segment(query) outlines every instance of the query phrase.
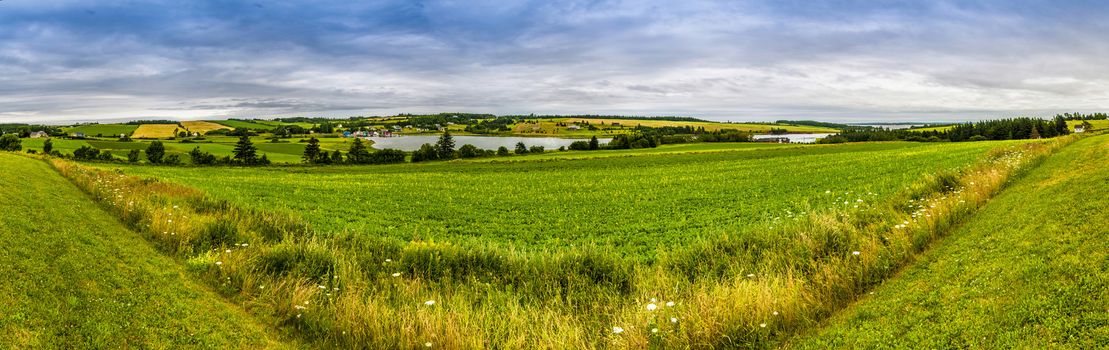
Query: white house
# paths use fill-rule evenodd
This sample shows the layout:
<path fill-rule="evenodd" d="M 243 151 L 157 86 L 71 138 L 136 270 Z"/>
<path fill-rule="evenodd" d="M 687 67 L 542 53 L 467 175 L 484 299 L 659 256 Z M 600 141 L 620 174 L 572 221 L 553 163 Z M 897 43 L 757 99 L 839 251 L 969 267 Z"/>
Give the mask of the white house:
<path fill-rule="evenodd" d="M 1081 133 L 1085 132 L 1085 128 L 1083 124 L 1082 126 L 1081 124 L 1079 125 L 1075 125 L 1074 130 L 1075 133 Z"/>
<path fill-rule="evenodd" d="M 42 131 L 36 131 L 30 133 L 30 138 L 38 138 L 47 137 L 49 136 L 46 132 Z"/>
<path fill-rule="evenodd" d="M 567 126 L 567 129 L 570 130 L 579 130 L 582 128 L 578 125 L 574 124 Z"/>

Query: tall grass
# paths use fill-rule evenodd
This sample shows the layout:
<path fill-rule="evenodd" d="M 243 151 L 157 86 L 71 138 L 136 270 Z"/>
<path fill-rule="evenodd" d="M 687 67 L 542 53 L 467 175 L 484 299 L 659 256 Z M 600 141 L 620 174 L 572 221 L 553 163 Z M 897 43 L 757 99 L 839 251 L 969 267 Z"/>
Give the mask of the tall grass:
<path fill-rule="evenodd" d="M 587 247 L 575 251 L 531 252 L 429 241 L 405 242 L 350 232 L 316 232 L 296 215 L 243 209 L 183 186 L 89 168 L 63 160 L 52 160 L 54 167 L 163 250 L 184 259 L 195 272 L 227 296 L 248 305 L 253 312 L 322 346 L 352 348 L 563 348 L 667 348 L 768 347 L 783 336 L 828 316 L 911 261 L 915 255 L 963 221 L 1013 179 L 1074 138 L 1069 137 L 1000 148 L 969 168 L 930 176 L 881 203 L 868 203 L 861 199 L 782 220 L 775 220 L 736 232 L 718 232 L 692 245 L 669 252 L 651 264 L 638 264 L 602 247 Z"/>

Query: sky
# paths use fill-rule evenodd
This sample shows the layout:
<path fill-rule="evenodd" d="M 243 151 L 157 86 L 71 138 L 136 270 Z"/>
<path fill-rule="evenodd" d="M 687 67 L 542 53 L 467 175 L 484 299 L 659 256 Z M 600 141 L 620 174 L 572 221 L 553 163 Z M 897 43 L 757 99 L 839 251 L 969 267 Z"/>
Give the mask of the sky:
<path fill-rule="evenodd" d="M 187 120 L 258 117 L 390 115 L 398 113 L 465 112 L 503 114 L 567 114 L 676 115 L 735 121 L 798 119 L 853 122 L 945 121 L 1103 111 L 1109 106 L 1109 20 L 1109 5 L 1093 1 L 635 1 L 155 1 L 0 0 L 0 122 L 54 123 L 158 118 Z"/>

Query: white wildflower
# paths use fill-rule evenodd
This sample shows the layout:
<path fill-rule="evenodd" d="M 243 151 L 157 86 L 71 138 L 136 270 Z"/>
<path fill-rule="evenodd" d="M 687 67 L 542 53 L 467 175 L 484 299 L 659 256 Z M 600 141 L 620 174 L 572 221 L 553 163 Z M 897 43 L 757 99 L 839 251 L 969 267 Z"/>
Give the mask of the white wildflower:
<path fill-rule="evenodd" d="M 619 334 L 623 332 L 625 330 L 621 327 L 617 326 L 613 326 L 612 329 L 614 334 Z"/>
<path fill-rule="evenodd" d="M 657 305 L 653 303 L 651 303 L 646 306 L 646 307 L 648 311 L 653 311 L 657 309 Z"/>
<path fill-rule="evenodd" d="M 436 303 L 435 300 L 428 300 L 424 302 L 425 305 L 430 306 L 434 305 Z"/>
<path fill-rule="evenodd" d="M 668 307 L 672 307 L 676 304 L 672 301 L 668 301 L 665 305 Z"/>

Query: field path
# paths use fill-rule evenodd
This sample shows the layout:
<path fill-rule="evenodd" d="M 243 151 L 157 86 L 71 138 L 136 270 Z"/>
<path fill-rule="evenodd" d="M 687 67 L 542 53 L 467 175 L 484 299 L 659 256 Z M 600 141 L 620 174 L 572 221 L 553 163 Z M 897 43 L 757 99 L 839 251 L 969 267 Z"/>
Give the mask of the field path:
<path fill-rule="evenodd" d="M 996 197 L 964 225 L 920 257 L 916 263 L 825 323 L 823 327 L 792 341 L 787 347 L 802 348 L 1102 348 L 1109 344 L 1109 188 L 1109 134 L 1080 140 L 1061 150 Z"/>
<path fill-rule="evenodd" d="M 5 279 L 0 288 L 0 348 L 282 348 L 286 346 L 244 310 L 190 279 L 183 266 L 158 252 L 137 234 L 127 229 L 44 162 L 21 156 L 0 152 L 0 247 L 0 275 Z"/>

